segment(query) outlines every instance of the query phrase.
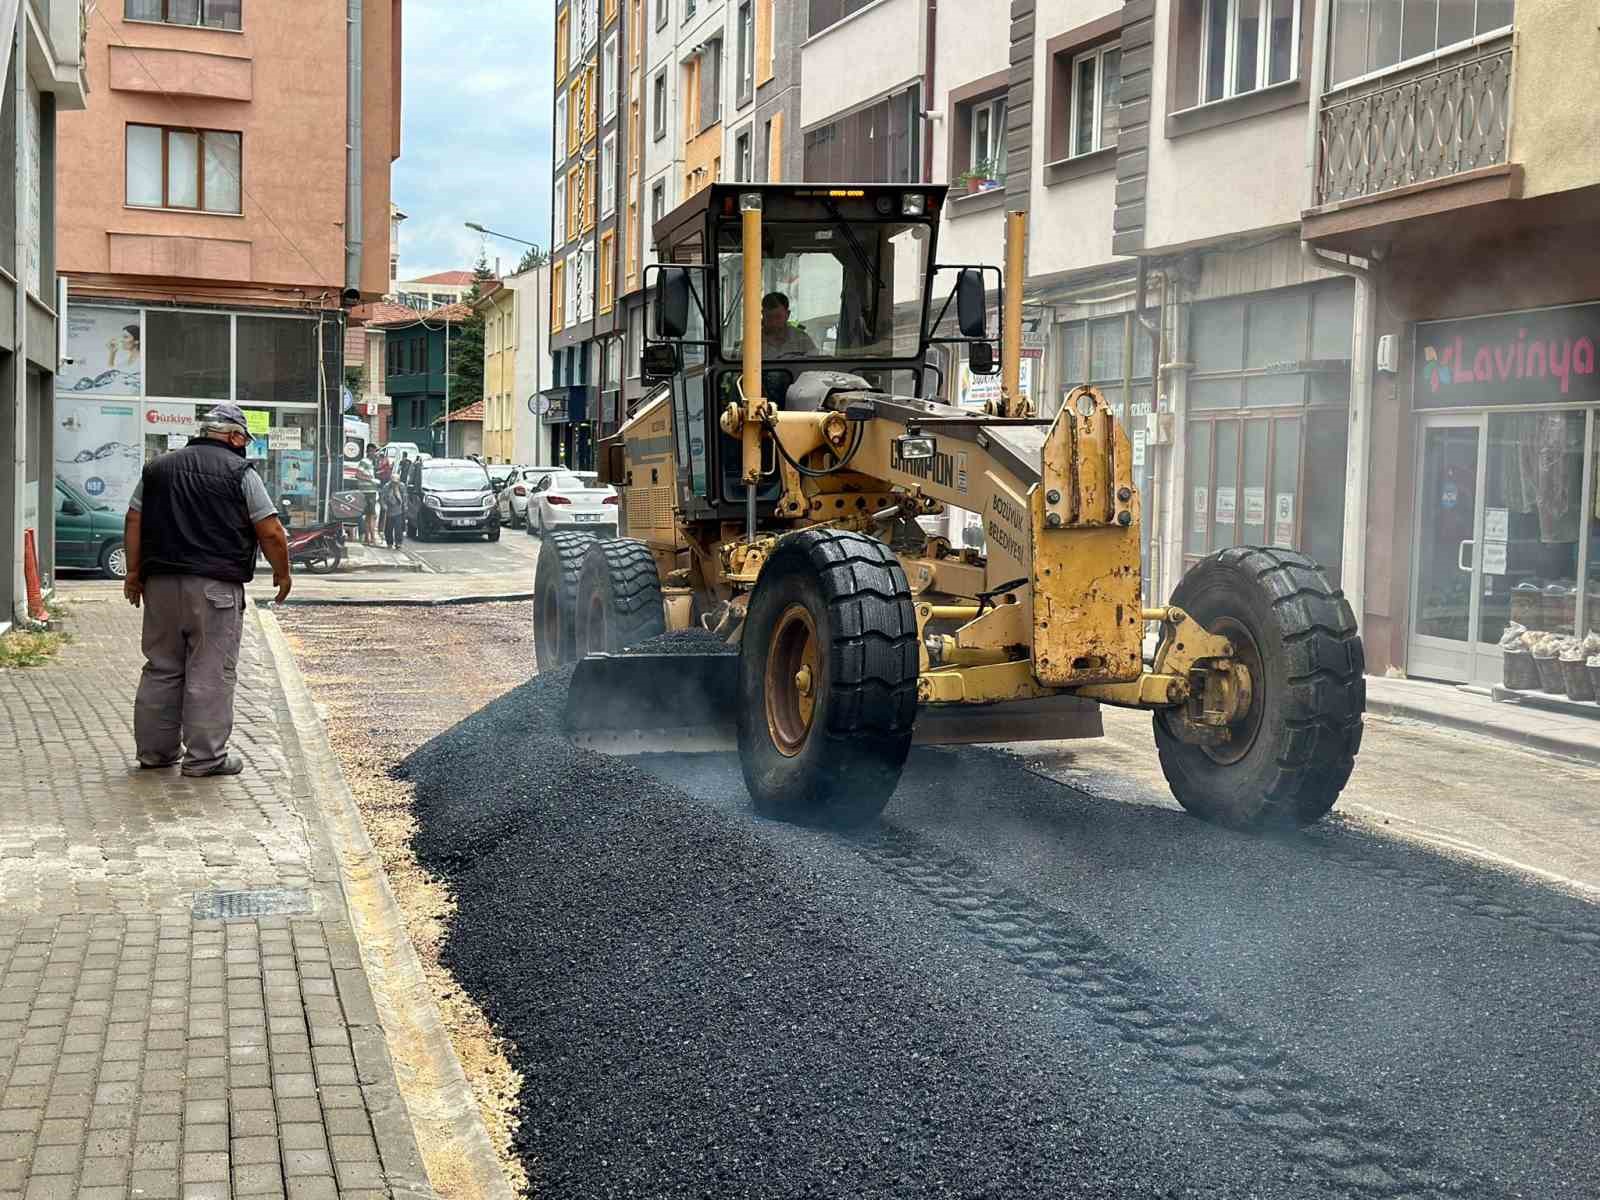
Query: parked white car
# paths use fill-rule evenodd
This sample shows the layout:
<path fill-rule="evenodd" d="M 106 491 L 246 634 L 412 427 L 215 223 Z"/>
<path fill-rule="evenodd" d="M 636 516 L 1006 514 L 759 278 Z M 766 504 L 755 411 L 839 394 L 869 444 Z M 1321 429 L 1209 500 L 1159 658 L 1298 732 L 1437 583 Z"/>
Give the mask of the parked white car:
<path fill-rule="evenodd" d="M 530 497 L 536 482 L 550 473 L 550 468 L 517 467 L 501 487 L 497 495 L 497 507 L 501 523 L 514 527 L 526 522 Z"/>
<path fill-rule="evenodd" d="M 537 536 L 549 529 L 572 529 L 591 530 L 601 537 L 616 537 L 618 529 L 618 496 L 613 486 L 598 484 L 596 472 L 558 470 L 547 471 L 534 482 L 529 500 L 529 532 Z"/>

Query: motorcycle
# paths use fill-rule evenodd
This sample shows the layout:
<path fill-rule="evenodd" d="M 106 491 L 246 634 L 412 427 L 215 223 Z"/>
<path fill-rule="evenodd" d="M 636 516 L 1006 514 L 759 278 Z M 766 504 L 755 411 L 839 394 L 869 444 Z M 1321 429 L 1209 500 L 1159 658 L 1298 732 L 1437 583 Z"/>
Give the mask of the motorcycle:
<path fill-rule="evenodd" d="M 290 530 L 282 511 L 279 518 L 284 521 L 288 542 L 289 559 L 291 566 L 301 562 L 313 573 L 331 573 L 338 570 L 345 555 L 346 539 L 342 523 L 334 522 L 307 526 L 297 530 Z"/>

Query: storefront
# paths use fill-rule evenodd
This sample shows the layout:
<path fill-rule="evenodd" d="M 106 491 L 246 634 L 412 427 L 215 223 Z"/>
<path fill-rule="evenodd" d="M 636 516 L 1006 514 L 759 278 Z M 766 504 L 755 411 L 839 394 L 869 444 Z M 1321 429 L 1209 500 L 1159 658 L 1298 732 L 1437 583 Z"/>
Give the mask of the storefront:
<path fill-rule="evenodd" d="M 590 412 L 590 387 L 581 384 L 547 389 L 540 393 L 541 422 L 542 436 L 548 439 L 549 454 L 545 461 L 553 465 L 579 470 L 593 469 L 595 435 Z"/>
<path fill-rule="evenodd" d="M 283 500 L 294 524 L 315 519 L 328 474 L 342 461 L 342 430 L 328 410 L 338 411 L 338 389 L 325 384 L 339 379 L 339 321 L 325 317 L 266 312 L 72 304 L 67 311 L 67 355 L 56 383 L 56 472 L 98 500 L 125 507 L 145 461 L 185 444 L 197 429 L 197 420 L 218 402 L 233 401 L 245 411 L 252 436 L 247 453 L 274 498 Z"/>
<path fill-rule="evenodd" d="M 1595 358 L 1600 341 L 1600 304 L 1582 304 L 1415 325 L 1410 404 L 1416 424 L 1414 560 L 1412 564 L 1407 669 L 1412 676 L 1462 682 L 1499 683 L 1502 670 L 1500 641 L 1510 623 L 1567 636 L 1600 627 L 1600 500 L 1596 480 L 1597 449 L 1600 445 L 1600 379 Z"/>

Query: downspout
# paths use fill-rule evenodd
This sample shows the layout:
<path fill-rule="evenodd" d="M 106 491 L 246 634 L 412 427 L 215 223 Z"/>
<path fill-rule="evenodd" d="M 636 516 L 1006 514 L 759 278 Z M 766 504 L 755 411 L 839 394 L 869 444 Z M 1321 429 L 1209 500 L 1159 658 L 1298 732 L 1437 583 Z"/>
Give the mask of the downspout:
<path fill-rule="evenodd" d="M 15 81 L 13 134 L 16 162 L 14 185 L 15 214 L 14 229 L 15 278 L 14 299 L 15 344 L 12 359 L 14 393 L 13 468 L 12 492 L 13 518 L 12 540 L 13 610 L 6 619 L 24 620 L 28 617 L 24 562 L 27 479 L 28 415 L 27 317 L 26 294 L 29 275 L 27 224 L 30 158 L 28 151 L 27 116 L 26 10 L 12 4 L 11 49 Z"/>
<path fill-rule="evenodd" d="M 364 50 L 363 7 L 366 0 L 347 0 L 347 163 L 345 265 L 344 285 L 347 300 L 353 303 L 359 298 L 364 242 L 363 206 L 364 202 L 363 137 L 363 56 Z"/>
<path fill-rule="evenodd" d="M 938 0 L 926 0 L 925 60 L 921 104 L 923 113 L 930 112 L 933 103 L 936 59 Z M 923 116 L 923 158 L 922 181 L 931 184 L 934 156 L 933 149 L 932 120 Z"/>
<path fill-rule="evenodd" d="M 1359 625 L 1364 617 L 1365 567 L 1365 534 L 1371 442 L 1371 409 L 1373 345 L 1376 327 L 1376 286 L 1368 265 L 1358 265 L 1352 256 L 1335 257 L 1302 239 L 1302 252 L 1310 266 L 1351 276 L 1355 283 L 1343 528 L 1341 555 L 1341 586 Z M 1313 25 L 1313 50 L 1306 144 L 1307 177 L 1305 211 L 1317 206 L 1317 179 L 1320 145 L 1320 104 L 1327 67 L 1330 9 L 1330 0 L 1317 0 Z"/>
<path fill-rule="evenodd" d="M 1152 340 L 1152 414 L 1159 414 L 1164 381 L 1162 366 L 1166 360 L 1163 351 L 1163 322 L 1159 311 L 1154 321 L 1147 313 L 1148 259 L 1141 254 L 1137 261 L 1134 315 L 1138 325 L 1148 333 Z M 1163 506 L 1158 502 L 1148 506 L 1146 513 L 1151 578 L 1146 599 L 1151 606 L 1163 603 L 1170 588 L 1163 589 L 1161 575 L 1161 518 Z M 1148 465 L 1147 496 L 1157 497 L 1159 480 L 1156 459 L 1146 435 L 1146 460 Z M 1130 379 L 1124 390 L 1125 401 L 1130 419 L 1133 393 L 1131 382 L 1132 361 L 1136 356 L 1136 338 L 1128 356 Z M 1163 275 L 1162 290 L 1164 310 L 1166 293 L 1165 276 Z M 1167 507 L 1181 503 L 1181 497 L 1173 497 Z M 1174 445 L 1167 453 L 1174 454 L 1178 451 Z M 1180 528 L 1182 524 L 1181 513 L 1178 517 Z"/>

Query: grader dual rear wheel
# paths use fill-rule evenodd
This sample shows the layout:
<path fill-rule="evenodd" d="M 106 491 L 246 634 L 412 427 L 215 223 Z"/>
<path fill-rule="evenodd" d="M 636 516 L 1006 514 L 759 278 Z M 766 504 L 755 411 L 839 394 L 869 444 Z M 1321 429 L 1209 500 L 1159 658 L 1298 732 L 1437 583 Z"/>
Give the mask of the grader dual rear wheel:
<path fill-rule="evenodd" d="M 576 620 L 579 592 L 579 576 L 589 548 L 596 540 L 592 534 L 560 531 L 545 536 L 540 545 L 535 581 L 535 651 L 538 670 L 550 671 L 577 658 Z"/>
<path fill-rule="evenodd" d="M 1160 710 L 1154 716 L 1154 733 L 1161 765 L 1177 800 L 1189 812 L 1235 828 L 1255 829 L 1313 824 L 1330 810 L 1349 778 L 1361 740 L 1365 695 L 1363 650 L 1351 609 L 1314 561 L 1298 553 L 1262 548 L 1233 548 L 1202 561 L 1181 580 L 1171 600 L 1210 632 L 1227 637 L 1251 678 L 1250 708 L 1230 728 L 1231 739 L 1217 745 L 1196 745 L 1178 736 L 1179 714 Z"/>
<path fill-rule="evenodd" d="M 885 544 L 858 534 L 811 529 L 784 537 L 761 572 L 740 640 L 738 738 L 744 778 L 757 811 L 772 818 L 841 827 L 858 826 L 877 818 L 895 788 L 911 743 L 917 700 L 918 654 L 915 617 L 908 584 L 899 562 Z"/>

